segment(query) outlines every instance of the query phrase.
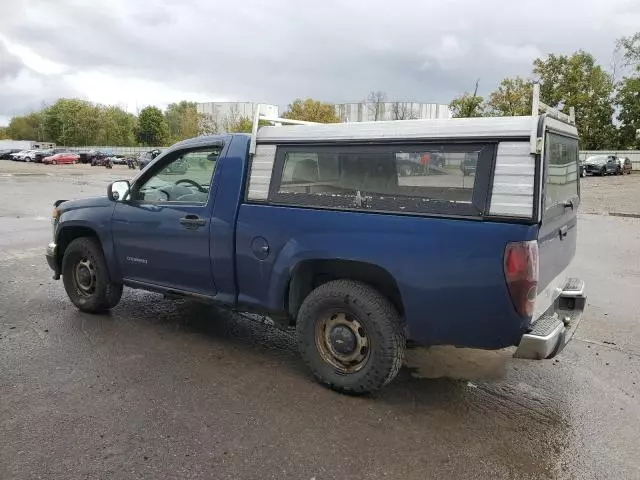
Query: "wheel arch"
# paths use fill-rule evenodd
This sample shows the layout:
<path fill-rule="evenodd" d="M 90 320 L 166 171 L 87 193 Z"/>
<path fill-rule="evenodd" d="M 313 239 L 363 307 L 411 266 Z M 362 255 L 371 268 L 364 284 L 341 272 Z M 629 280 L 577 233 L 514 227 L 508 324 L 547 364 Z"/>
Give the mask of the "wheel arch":
<path fill-rule="evenodd" d="M 56 260 L 60 269 L 62 266 L 62 260 L 66 249 L 71 242 L 78 238 L 87 237 L 95 239 L 102 250 L 106 261 L 110 279 L 114 281 L 119 281 L 120 277 L 115 260 L 113 250 L 109 242 L 105 243 L 99 234 L 97 229 L 90 225 L 73 223 L 71 224 L 65 224 L 61 225 L 56 236 L 57 256 Z"/>
<path fill-rule="evenodd" d="M 404 316 L 404 308 L 400 290 L 395 279 L 388 270 L 376 264 L 362 261 L 338 259 L 306 259 L 297 263 L 292 270 L 284 297 L 285 307 L 291 318 L 295 319 L 302 303 L 308 294 L 316 288 L 330 281 L 339 279 L 359 281 L 370 285 L 386 297 L 394 306 L 401 316 Z"/>

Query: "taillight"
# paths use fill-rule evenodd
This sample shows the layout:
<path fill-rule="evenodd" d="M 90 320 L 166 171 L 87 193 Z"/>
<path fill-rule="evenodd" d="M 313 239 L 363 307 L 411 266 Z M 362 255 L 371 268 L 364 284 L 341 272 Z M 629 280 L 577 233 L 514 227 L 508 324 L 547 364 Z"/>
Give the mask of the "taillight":
<path fill-rule="evenodd" d="M 504 271 L 510 295 L 516 310 L 521 316 L 527 317 L 531 317 L 533 313 L 537 291 L 539 266 L 538 268 L 538 244 L 536 240 L 531 241 L 508 243 L 505 250 L 504 259 Z"/>

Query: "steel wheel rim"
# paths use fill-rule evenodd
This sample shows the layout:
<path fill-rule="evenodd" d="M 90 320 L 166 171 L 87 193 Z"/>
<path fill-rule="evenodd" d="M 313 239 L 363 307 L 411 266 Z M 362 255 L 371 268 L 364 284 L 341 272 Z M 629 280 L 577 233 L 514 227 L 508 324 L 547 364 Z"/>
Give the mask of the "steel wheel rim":
<path fill-rule="evenodd" d="M 95 293 L 96 285 L 96 276 L 95 267 L 89 258 L 83 258 L 75 265 L 73 273 L 74 282 L 79 293 L 85 296 L 89 296 Z"/>
<path fill-rule="evenodd" d="M 370 356 L 370 342 L 366 330 L 360 321 L 353 314 L 342 311 L 333 311 L 323 316 L 316 322 L 315 335 L 316 347 L 324 362 L 332 366 L 339 374 L 351 374 L 360 371 L 366 364 Z M 353 350 L 349 352 L 342 352 L 338 350 L 340 340 L 336 340 L 336 333 L 343 333 L 342 337 L 346 336 L 353 341 Z"/>

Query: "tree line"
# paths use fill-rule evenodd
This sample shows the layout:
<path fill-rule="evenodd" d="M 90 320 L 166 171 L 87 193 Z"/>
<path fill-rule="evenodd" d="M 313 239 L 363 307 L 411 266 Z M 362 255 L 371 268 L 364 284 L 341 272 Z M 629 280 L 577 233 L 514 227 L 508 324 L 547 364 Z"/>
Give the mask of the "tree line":
<path fill-rule="evenodd" d="M 80 99 L 63 99 L 57 100 L 54 104 L 23 116 L 14 116 L 3 132 L 4 136 L 16 140 L 38 140 L 69 146 L 98 145 L 130 146 L 145 145 L 162 146 L 186 138 L 198 135 L 198 116 L 195 103 L 186 101 L 170 104 L 164 112 L 155 106 L 144 107 L 137 116 L 117 106 L 102 105 Z"/>
<path fill-rule="evenodd" d="M 620 80 L 597 63 L 592 55 L 584 51 L 578 51 L 569 56 L 552 54 L 534 61 L 530 78 L 505 78 L 486 99 L 478 94 L 478 80 L 473 93 L 465 92 L 449 104 L 454 117 L 530 115 L 533 79 L 540 83 L 542 101 L 553 107 L 565 110 L 575 107 L 582 149 L 640 149 L 640 140 L 636 133 L 640 127 L 640 33 L 618 39 L 616 52 L 631 73 Z M 13 116 L 8 126 L 0 129 L 0 138 L 11 138 L 15 140 L 41 140 L 69 146 L 102 145 L 134 146 L 139 145 L 162 146 L 199 135 L 223 132 L 251 132 L 252 119 L 240 115 L 237 110 L 231 109 L 221 120 L 198 113 L 195 102 L 182 101 L 170 104 L 164 111 L 154 106 L 145 107 L 134 115 L 117 106 L 102 105 L 79 99 L 60 99 L 53 104 L 23 116 Z M 286 118 L 327 123 L 333 123 L 341 121 L 331 104 L 309 98 L 294 100 L 282 116 Z M 387 96 L 383 91 L 372 91 L 364 100 L 372 119 L 381 120 Z M 390 119 L 399 120 L 419 118 L 406 103 L 391 103 Z"/>
<path fill-rule="evenodd" d="M 576 109 L 576 122 L 580 136 L 582 149 L 590 150 L 601 149 L 640 149 L 640 139 L 637 135 L 640 124 L 640 32 L 628 37 L 618 39 L 616 53 L 621 56 L 623 67 L 628 67 L 631 73 L 616 81 L 615 72 L 609 72 L 597 63 L 592 55 L 581 50 L 569 55 L 559 55 L 551 54 L 544 58 L 537 59 L 533 62 L 532 75 L 540 84 L 541 101 L 553 107 L 567 111 L 571 106 Z M 530 115 L 533 79 L 505 78 L 486 99 L 477 94 L 477 83 L 473 93 L 466 92 L 452 101 L 450 106 L 455 117 Z"/>
<path fill-rule="evenodd" d="M 240 115 L 236 109 L 232 109 L 220 119 L 199 113 L 195 102 L 184 101 L 170 104 L 164 111 L 155 106 L 147 106 L 134 115 L 117 106 L 102 105 L 80 99 L 70 99 L 62 98 L 51 105 L 22 116 L 14 116 L 7 127 L 0 127 L 0 139 L 7 138 L 15 140 L 35 140 L 69 146 L 109 145 L 116 146 L 164 146 L 192 137 L 223 132 L 251 132 L 253 119 Z M 297 99 L 289 105 L 289 109 L 282 115 L 286 118 L 298 119 L 321 122 L 340 122 L 331 105 L 311 99 L 303 100 Z"/>

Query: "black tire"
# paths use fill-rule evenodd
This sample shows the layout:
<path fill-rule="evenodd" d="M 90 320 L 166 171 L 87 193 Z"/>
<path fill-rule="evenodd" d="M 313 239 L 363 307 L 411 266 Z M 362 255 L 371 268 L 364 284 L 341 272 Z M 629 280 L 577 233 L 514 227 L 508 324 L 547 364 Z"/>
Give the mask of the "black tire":
<path fill-rule="evenodd" d="M 65 250 L 62 263 L 62 272 L 64 287 L 71 301 L 79 310 L 89 313 L 102 313 L 116 306 L 119 302 L 122 294 L 123 286 L 110 281 L 108 270 L 102 249 L 95 239 L 88 237 L 81 237 L 72 241 Z M 87 287 L 87 281 L 83 287 L 78 271 L 83 268 L 90 273 L 92 289 Z M 86 268 L 87 263 L 93 268 Z M 78 266 L 81 262 L 84 266 Z"/>
<path fill-rule="evenodd" d="M 352 394 L 364 394 L 378 390 L 390 382 L 400 370 L 404 357 L 406 341 L 401 318 L 397 311 L 388 299 L 375 289 L 364 283 L 347 280 L 337 280 L 323 284 L 311 292 L 304 300 L 298 313 L 296 327 L 298 347 L 304 361 L 321 383 L 337 391 Z M 338 315 L 342 315 L 346 322 L 356 325 L 358 336 L 367 341 L 366 357 L 361 363 L 358 370 L 345 372 L 326 359 L 327 347 L 323 347 L 320 331 L 325 319 L 334 320 Z"/>

